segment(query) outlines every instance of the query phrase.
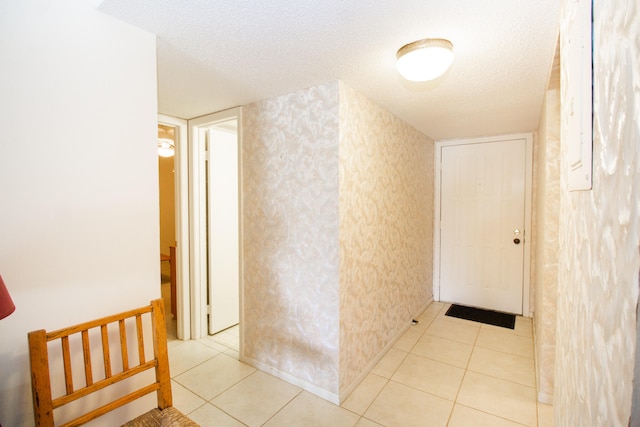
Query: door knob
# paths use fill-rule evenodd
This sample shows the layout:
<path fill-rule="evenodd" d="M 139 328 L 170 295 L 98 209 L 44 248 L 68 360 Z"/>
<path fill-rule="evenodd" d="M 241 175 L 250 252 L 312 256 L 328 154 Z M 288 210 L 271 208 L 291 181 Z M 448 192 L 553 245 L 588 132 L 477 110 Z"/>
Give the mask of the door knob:
<path fill-rule="evenodd" d="M 517 228 L 515 228 L 513 232 L 513 233 L 515 237 L 513 241 L 516 244 L 520 244 L 521 241 L 520 238 L 521 231 Z"/>

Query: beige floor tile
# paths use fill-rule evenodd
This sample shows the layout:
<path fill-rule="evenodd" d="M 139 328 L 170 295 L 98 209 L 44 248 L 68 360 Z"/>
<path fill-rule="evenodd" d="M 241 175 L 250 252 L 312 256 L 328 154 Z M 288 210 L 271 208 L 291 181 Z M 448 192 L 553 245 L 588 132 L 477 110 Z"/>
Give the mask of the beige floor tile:
<path fill-rule="evenodd" d="M 303 391 L 264 425 L 266 427 L 294 426 L 299 427 L 354 427 L 361 417 L 310 393 Z"/>
<path fill-rule="evenodd" d="M 199 342 L 199 341 L 189 340 L 191 341 L 179 341 L 168 348 L 170 367 L 170 372 L 173 378 L 174 377 L 190 369 L 219 354 L 220 352 Z"/>
<path fill-rule="evenodd" d="M 355 427 L 384 427 L 384 426 L 366 418 L 362 417 L 358 422 Z"/>
<path fill-rule="evenodd" d="M 252 373 L 256 371 L 256 369 L 240 362 L 224 354 L 220 354 L 215 357 L 175 377 L 174 380 L 206 400 L 211 400 L 222 392 L 228 389 Z"/>
<path fill-rule="evenodd" d="M 425 327 L 428 327 L 431 323 L 434 319 L 435 321 L 436 316 L 431 316 L 427 314 L 421 314 L 415 319 L 418 320 L 419 324 L 425 325 Z"/>
<path fill-rule="evenodd" d="M 406 352 L 409 352 L 420 338 L 424 332 L 424 330 L 418 329 L 412 327 L 406 331 L 394 345 L 393 347 L 398 350 Z"/>
<path fill-rule="evenodd" d="M 538 427 L 554 427 L 554 413 L 553 406 L 540 403 L 537 404 L 538 416 Z"/>
<path fill-rule="evenodd" d="M 369 374 L 364 379 L 346 399 L 341 406 L 357 414 L 361 415 L 365 413 L 367 409 L 377 396 L 388 381 L 388 379 L 374 374 Z"/>
<path fill-rule="evenodd" d="M 229 349 L 228 349 L 223 353 L 231 357 L 236 360 L 240 360 L 239 352 L 235 350 Z"/>
<path fill-rule="evenodd" d="M 184 414 L 188 414 L 196 409 L 206 403 L 206 401 L 178 383 L 172 380 L 171 382 L 172 390 L 172 396 L 173 406 L 175 407 Z"/>
<path fill-rule="evenodd" d="M 468 344 L 474 344 L 477 336 L 480 329 L 479 325 L 472 322 L 464 323 L 446 320 L 436 318 L 427 330 L 426 334 L 437 336 Z"/>
<path fill-rule="evenodd" d="M 481 329 L 477 339 L 476 346 L 519 356 L 533 359 L 534 355 L 533 350 L 533 336 L 528 337 L 520 336 L 493 330 Z"/>
<path fill-rule="evenodd" d="M 391 348 L 371 371 L 373 373 L 381 376 L 385 378 L 390 378 L 398 367 L 409 353 L 398 350 L 394 348 Z"/>
<path fill-rule="evenodd" d="M 517 427 L 522 427 L 522 424 L 516 423 L 508 420 L 461 405 L 457 404 L 454 407 L 452 414 L 447 427 Z"/>
<path fill-rule="evenodd" d="M 239 337 L 239 325 L 235 325 L 235 326 L 229 328 L 224 331 L 225 332 L 234 336 Z"/>
<path fill-rule="evenodd" d="M 420 317 L 426 316 L 429 317 L 435 317 L 444 309 L 449 308 L 450 304 L 439 302 L 432 302 L 420 315 Z"/>
<path fill-rule="evenodd" d="M 424 334 L 413 348 L 411 353 L 463 368 L 466 367 L 473 349 L 472 345 L 432 335 Z"/>
<path fill-rule="evenodd" d="M 409 354 L 397 370 L 391 379 L 396 382 L 430 393 L 449 400 L 454 401 L 458 392 L 464 373 L 464 369 L 416 355 Z"/>
<path fill-rule="evenodd" d="M 221 353 L 222 353 L 229 350 L 229 346 L 223 344 L 214 340 L 210 337 L 207 337 L 202 339 L 198 340 L 198 343 L 200 343 L 208 347 L 212 348 Z"/>
<path fill-rule="evenodd" d="M 536 410 L 536 395 L 535 388 L 522 385 L 473 372 L 467 370 L 457 399 L 457 403 L 529 426 L 535 426 L 537 417 Z"/>
<path fill-rule="evenodd" d="M 417 330 L 422 332 L 423 334 L 428 328 L 432 322 L 435 318 L 426 316 L 424 317 L 418 317 L 416 320 L 419 322 L 415 324 L 412 324 L 411 329 Z"/>
<path fill-rule="evenodd" d="M 168 349 L 171 349 L 173 347 L 177 347 L 185 343 L 187 341 L 180 340 L 176 338 L 178 337 L 169 337 L 168 335 L 167 340 L 167 345 Z"/>
<path fill-rule="evenodd" d="M 237 420 L 234 419 L 230 416 L 219 409 L 208 403 L 207 403 L 188 415 L 190 419 L 197 423 L 202 427 L 245 427 L 245 425 Z"/>
<path fill-rule="evenodd" d="M 226 332 L 221 332 L 221 333 L 208 337 L 212 341 L 222 344 L 228 347 L 233 349 L 238 350 L 239 346 L 239 337 L 230 333 Z"/>
<path fill-rule="evenodd" d="M 454 403 L 427 393 L 413 389 L 407 386 L 390 381 L 382 391 L 365 414 L 366 418 L 385 426 L 420 427 L 426 426 L 435 427 L 445 427 Z"/>
<path fill-rule="evenodd" d="M 468 368 L 469 370 L 532 387 L 535 387 L 535 381 L 534 360 L 532 359 L 487 349 L 480 347 L 474 348 Z"/>
<path fill-rule="evenodd" d="M 209 402 L 235 418 L 250 426 L 261 426 L 303 390 L 286 382 L 261 371 L 256 371 Z"/>

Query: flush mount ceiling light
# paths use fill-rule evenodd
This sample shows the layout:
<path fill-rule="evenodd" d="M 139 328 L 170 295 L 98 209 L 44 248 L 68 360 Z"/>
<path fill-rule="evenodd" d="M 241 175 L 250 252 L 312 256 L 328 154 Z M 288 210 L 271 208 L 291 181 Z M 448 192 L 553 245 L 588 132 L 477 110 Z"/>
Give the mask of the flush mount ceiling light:
<path fill-rule="evenodd" d="M 175 152 L 174 145 L 174 141 L 170 139 L 166 138 L 158 138 L 158 155 L 162 157 L 172 157 Z"/>
<path fill-rule="evenodd" d="M 397 53 L 397 59 L 396 66 L 399 73 L 405 78 L 411 81 L 422 82 L 434 79 L 443 74 L 450 66 L 453 60 L 453 46 L 451 42 L 445 39 L 424 39 L 407 44 L 400 48 Z"/>

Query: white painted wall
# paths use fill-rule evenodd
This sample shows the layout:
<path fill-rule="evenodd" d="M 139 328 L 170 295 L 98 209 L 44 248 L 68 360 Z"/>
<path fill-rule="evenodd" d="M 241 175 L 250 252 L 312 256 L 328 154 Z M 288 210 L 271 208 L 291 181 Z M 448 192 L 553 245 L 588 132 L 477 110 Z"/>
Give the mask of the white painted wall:
<path fill-rule="evenodd" d="M 159 295 L 158 176 L 155 136 L 157 119 L 155 41 L 153 36 L 95 11 L 82 0 L 4 0 L 0 5 L 0 270 L 17 307 L 15 313 L 0 322 L 0 423 L 4 426 L 24 426 L 33 424 L 28 357 L 27 332 L 39 328 L 52 329 L 141 305 Z M 105 419 L 103 425 L 119 425 L 120 417 Z"/>

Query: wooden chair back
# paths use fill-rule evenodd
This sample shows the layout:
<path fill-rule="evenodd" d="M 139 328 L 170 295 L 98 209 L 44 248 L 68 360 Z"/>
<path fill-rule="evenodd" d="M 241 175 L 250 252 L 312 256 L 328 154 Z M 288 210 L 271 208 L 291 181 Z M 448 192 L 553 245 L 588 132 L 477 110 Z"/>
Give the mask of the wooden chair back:
<path fill-rule="evenodd" d="M 157 395 L 157 407 L 161 410 L 172 406 L 172 400 L 163 299 L 156 299 L 147 306 L 54 331 L 39 330 L 28 333 L 32 382 L 33 401 L 36 426 L 54 426 L 54 411 L 77 400 L 104 389 L 100 396 L 118 394 L 107 390 L 118 383 L 129 380 L 128 384 L 120 384 L 121 388 L 127 389 L 124 395 L 119 395 L 101 406 L 85 411 L 85 404 L 80 405 L 82 414 L 64 423 L 66 427 L 80 425 L 155 391 Z M 56 347 L 56 354 L 62 354 L 55 361 L 64 365 L 56 370 L 64 372 L 64 388 L 60 395 L 53 396 L 51 373 L 54 367 L 50 365 L 50 351 Z M 153 369 L 155 380 L 133 391 L 129 390 L 130 379 Z M 72 354 L 70 341 L 74 348 L 81 346 L 82 359 L 79 364 L 85 368 L 73 373 L 74 360 L 80 357 Z M 153 353 L 152 357 L 145 352 L 145 330 L 152 330 Z M 110 344 L 110 336 L 120 342 Z M 150 316 L 151 328 L 146 327 Z M 147 373 L 143 377 L 148 378 L 153 376 Z M 101 367 L 94 372 L 95 365 Z M 129 339 L 134 333 L 136 339 Z M 147 336 L 147 350 L 149 345 Z"/>

